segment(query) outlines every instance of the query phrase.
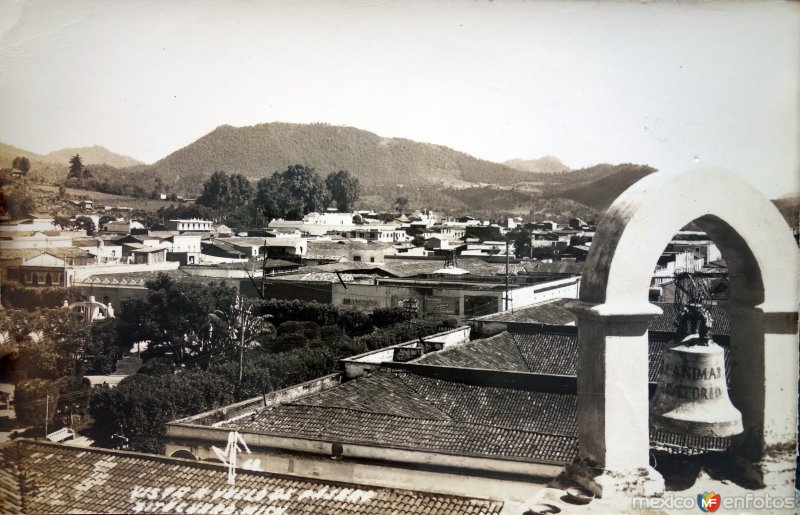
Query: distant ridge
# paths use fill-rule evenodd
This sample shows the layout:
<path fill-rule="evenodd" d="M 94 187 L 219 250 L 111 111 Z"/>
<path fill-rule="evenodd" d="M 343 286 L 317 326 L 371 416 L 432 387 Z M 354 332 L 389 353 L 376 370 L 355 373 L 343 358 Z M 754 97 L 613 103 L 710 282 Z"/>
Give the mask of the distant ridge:
<path fill-rule="evenodd" d="M 551 174 L 568 172 L 571 169 L 565 165 L 557 158 L 553 156 L 544 156 L 537 159 L 512 159 L 504 162 L 503 164 L 517 170 L 530 172 Z"/>
<path fill-rule="evenodd" d="M 552 186 L 546 196 L 568 199 L 604 212 L 621 193 L 640 179 L 657 171 L 651 166 L 631 164 L 614 165 L 602 164 L 572 172 L 566 175 L 572 181 Z"/>
<path fill-rule="evenodd" d="M 45 159 L 43 155 L 4 143 L 0 142 L 0 168 L 11 168 L 13 161 L 16 157 L 26 157 L 31 161 L 44 161 Z"/>
<path fill-rule="evenodd" d="M 314 167 L 321 175 L 344 169 L 356 175 L 364 186 L 404 184 L 408 185 L 454 183 L 461 182 L 471 184 L 490 183 L 508 185 L 527 180 L 530 175 L 503 165 L 479 159 L 447 147 L 398 138 L 386 138 L 357 128 L 316 124 L 269 123 L 246 127 L 221 126 L 187 146 L 176 151 L 150 166 L 139 168 L 158 177 L 166 184 L 172 184 L 188 193 L 197 193 L 205 179 L 217 170 L 242 174 L 252 179 L 259 179 L 298 163 Z"/>
<path fill-rule="evenodd" d="M 67 166 L 71 157 L 77 154 L 80 155 L 83 165 L 93 165 L 106 164 L 118 168 L 130 167 L 143 164 L 140 161 L 128 156 L 115 153 L 101 146 L 95 145 L 90 147 L 70 148 L 66 148 L 54 151 L 42 157 L 43 160 L 56 164 Z"/>

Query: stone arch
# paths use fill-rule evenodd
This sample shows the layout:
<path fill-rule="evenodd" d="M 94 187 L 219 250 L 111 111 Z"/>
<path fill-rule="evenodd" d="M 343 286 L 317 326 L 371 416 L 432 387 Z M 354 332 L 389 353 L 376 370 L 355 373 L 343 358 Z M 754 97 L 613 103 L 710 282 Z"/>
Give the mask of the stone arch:
<path fill-rule="evenodd" d="M 784 482 L 794 476 L 793 455 L 778 457 L 773 454 L 796 448 L 796 413 L 794 400 L 797 396 L 797 247 L 785 222 L 773 204 L 740 176 L 717 168 L 676 172 L 656 172 L 630 186 L 610 207 L 597 228 L 581 282 L 580 302 L 575 304 L 579 330 L 578 383 L 578 415 L 580 458 L 605 472 L 593 481 L 596 488 L 643 493 L 663 490 L 663 482 L 648 464 L 647 321 L 660 310 L 647 301 L 654 264 L 674 234 L 691 221 L 696 222 L 719 247 L 729 269 L 729 304 L 733 313 L 731 331 L 731 398 L 743 414 L 751 462 L 779 461 L 780 467 L 759 467 L 759 480 L 766 485 Z M 630 475 L 630 471 L 649 469 L 649 477 Z"/>

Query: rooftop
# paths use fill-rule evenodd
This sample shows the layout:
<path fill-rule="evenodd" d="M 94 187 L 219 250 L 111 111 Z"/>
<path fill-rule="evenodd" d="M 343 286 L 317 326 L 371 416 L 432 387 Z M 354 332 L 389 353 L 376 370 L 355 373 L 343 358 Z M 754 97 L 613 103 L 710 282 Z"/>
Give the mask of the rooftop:
<path fill-rule="evenodd" d="M 485 386 L 434 378 L 402 370 L 382 369 L 336 387 L 289 402 L 265 408 L 250 416 L 224 422 L 216 426 L 250 432 L 298 438 L 408 449 L 456 455 L 464 455 L 561 464 L 571 462 L 577 454 L 577 439 L 575 435 L 575 395 L 502 387 Z"/>
<path fill-rule="evenodd" d="M 473 319 L 479 322 L 528 323 L 552 325 L 571 325 L 577 323 L 577 318 L 566 306 L 575 299 L 554 299 L 510 311 L 501 312 Z M 650 321 L 648 329 L 651 331 L 671 333 L 675 331 L 674 321 L 677 319 L 679 307 L 673 303 L 652 303 L 662 309 L 662 314 L 653 317 Z M 713 321 L 712 334 L 726 336 L 730 334 L 730 314 L 727 303 L 720 302 L 710 306 L 709 310 Z"/>
<path fill-rule="evenodd" d="M 302 513 L 395 514 L 438 513 L 500 513 L 503 502 L 422 493 L 406 490 L 381 488 L 257 472 L 237 469 L 235 487 L 227 484 L 227 467 L 223 465 L 128 452 L 89 448 L 81 449 L 55 444 L 21 441 L 0 447 L 0 512 L 10 513 L 266 513 Z"/>

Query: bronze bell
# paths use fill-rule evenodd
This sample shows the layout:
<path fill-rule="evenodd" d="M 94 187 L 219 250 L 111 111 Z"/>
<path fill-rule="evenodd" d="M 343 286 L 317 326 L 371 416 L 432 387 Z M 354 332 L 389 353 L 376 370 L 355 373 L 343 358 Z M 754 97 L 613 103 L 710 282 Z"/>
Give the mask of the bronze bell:
<path fill-rule="evenodd" d="M 691 326 L 692 333 L 682 339 L 681 344 L 664 352 L 661 374 L 651 408 L 651 422 L 657 428 L 671 432 L 697 436 L 727 437 L 742 433 L 743 429 L 741 412 L 732 405 L 728 393 L 723 349 L 710 338 L 707 311 L 690 307 L 683 314 L 679 325 L 682 329 Z M 692 323 L 691 317 L 701 317 L 698 323 Z"/>

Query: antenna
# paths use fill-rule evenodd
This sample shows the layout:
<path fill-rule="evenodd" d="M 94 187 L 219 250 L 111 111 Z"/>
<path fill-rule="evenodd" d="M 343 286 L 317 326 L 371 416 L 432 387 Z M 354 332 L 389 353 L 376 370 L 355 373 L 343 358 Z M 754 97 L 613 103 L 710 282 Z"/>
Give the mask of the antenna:
<path fill-rule="evenodd" d="M 227 481 L 229 485 L 235 485 L 236 470 L 237 464 L 237 457 L 240 450 L 238 444 L 241 444 L 247 454 L 251 453 L 246 443 L 238 431 L 231 431 L 228 435 L 228 439 L 226 447 L 224 451 L 213 445 L 212 449 L 220 460 L 228 467 L 228 477 Z"/>

